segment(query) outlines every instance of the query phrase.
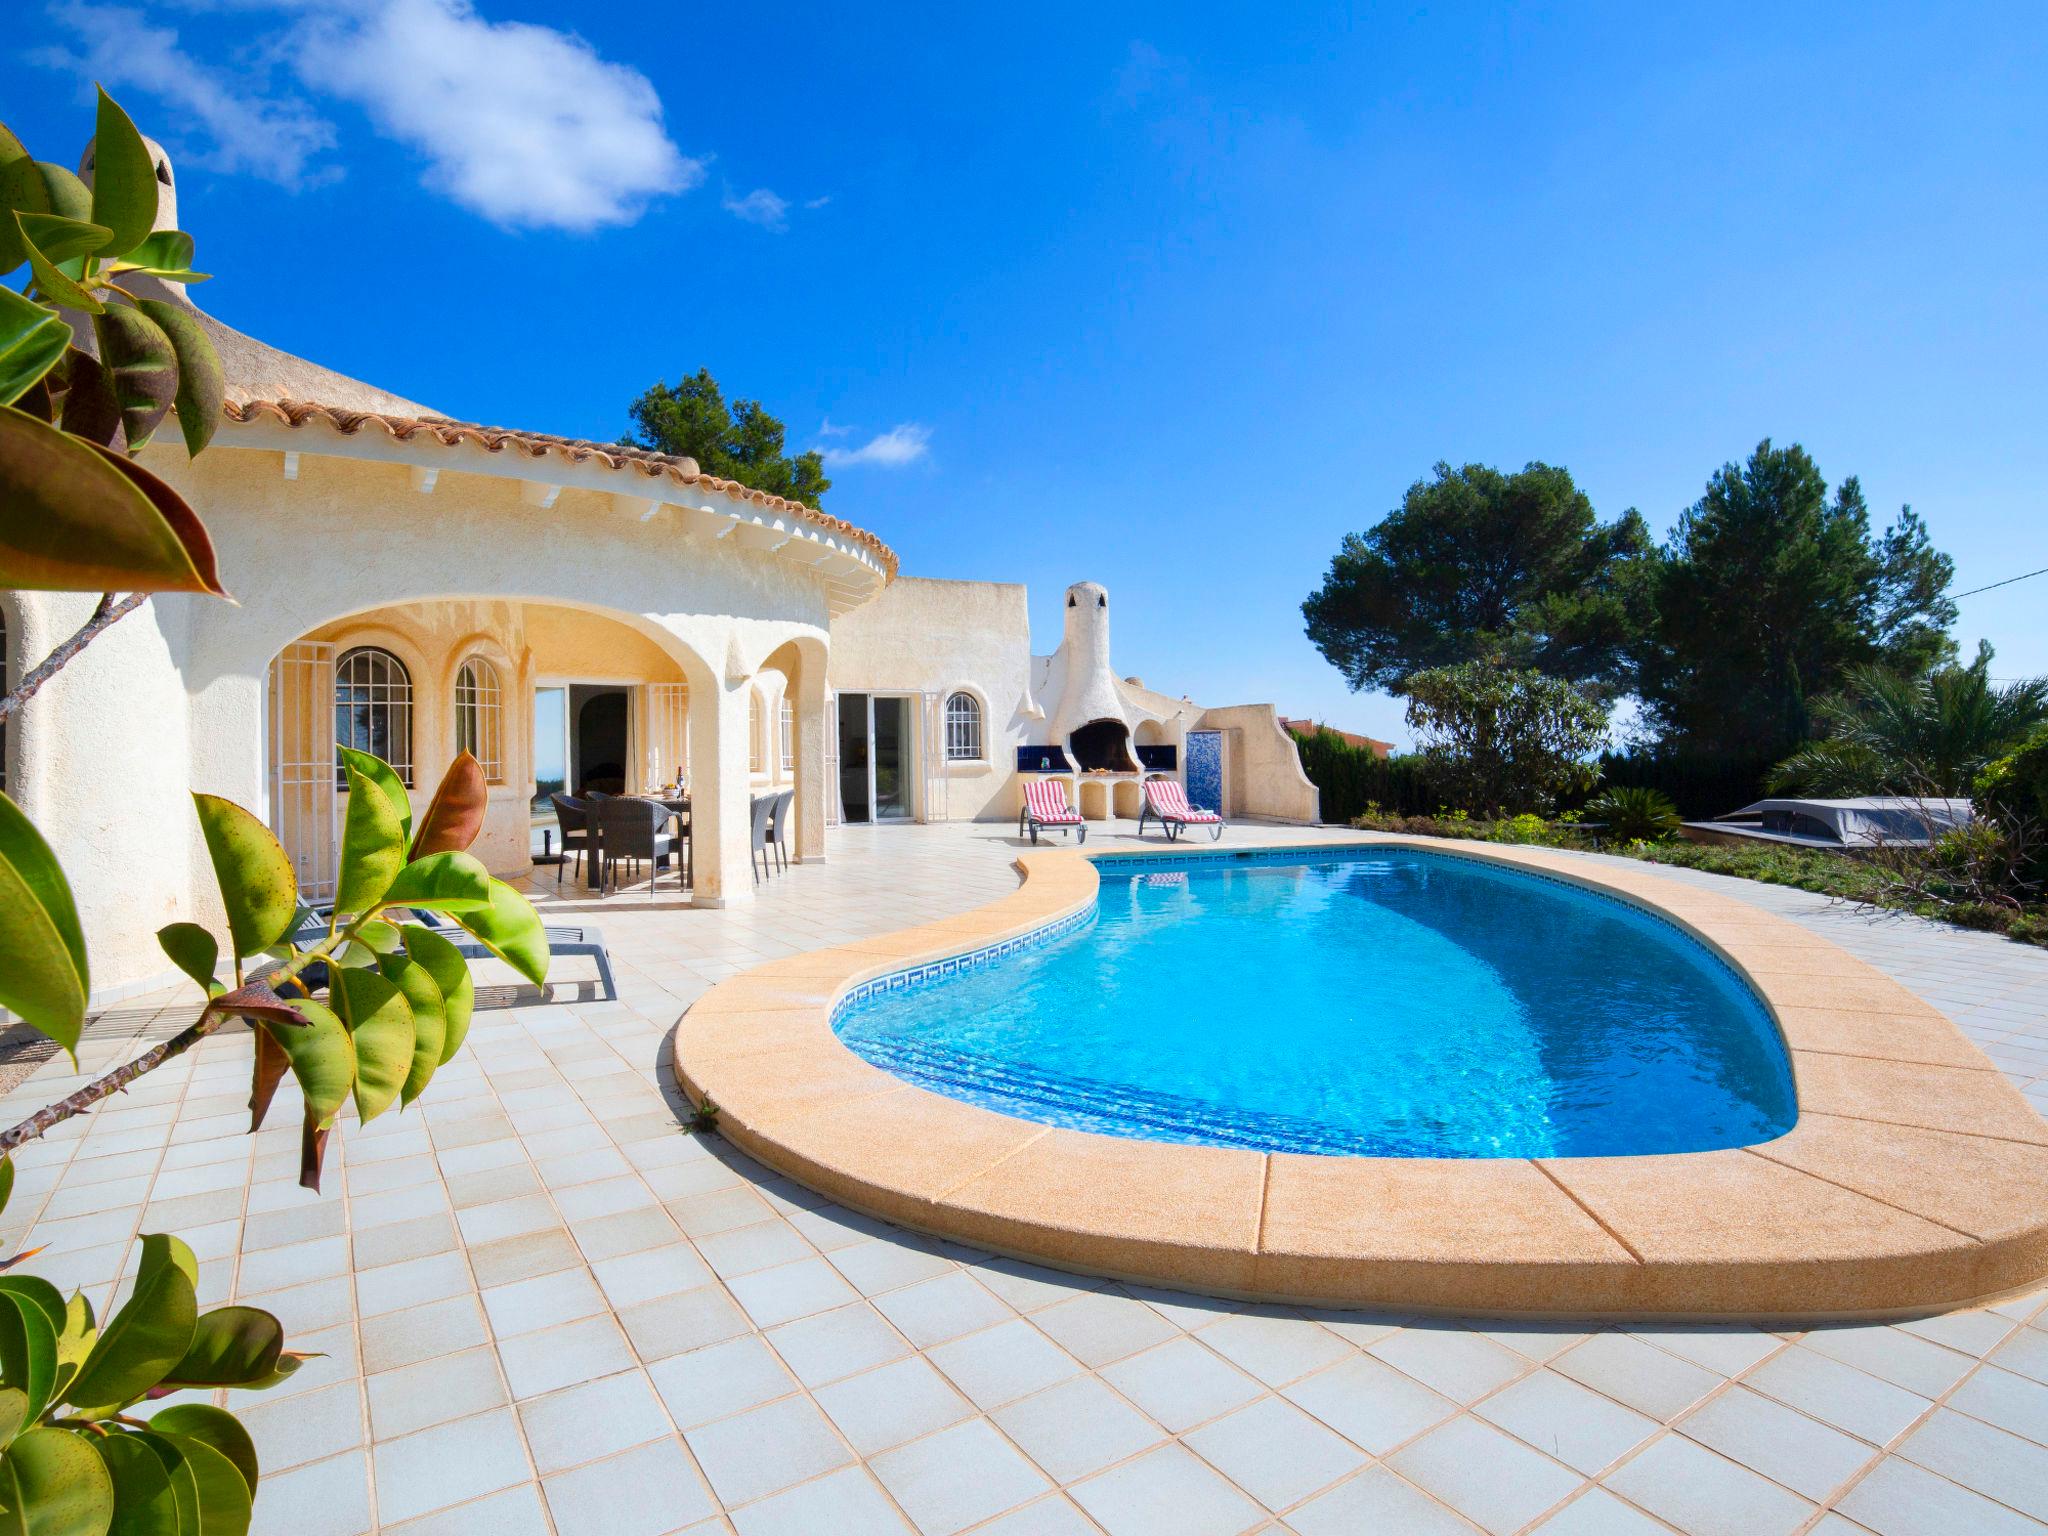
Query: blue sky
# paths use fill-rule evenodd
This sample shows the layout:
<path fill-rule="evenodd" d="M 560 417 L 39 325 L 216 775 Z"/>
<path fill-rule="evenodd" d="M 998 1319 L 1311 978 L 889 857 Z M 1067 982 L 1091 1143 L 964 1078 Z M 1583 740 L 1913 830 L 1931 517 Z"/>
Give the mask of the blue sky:
<path fill-rule="evenodd" d="M 879 532 L 915 574 L 1028 581 L 1039 648 L 1055 642 L 1064 584 L 1091 577 L 1113 589 L 1118 669 L 1211 703 L 1265 700 L 1350 727 L 1405 738 L 1393 701 L 1352 695 L 1302 636 L 1298 610 L 1344 533 L 1377 521 L 1436 460 L 1565 464 L 1609 518 L 1633 504 L 1663 531 L 1716 467 L 1766 437 L 1804 442 L 1832 480 L 1856 472 L 1881 516 L 1910 501 L 1957 560 L 1959 590 L 2048 564 L 2048 263 L 2048 15 L 2037 6 L 1454 6 L 628 7 L 479 0 L 371 0 L 346 8 L 220 0 L 139 7 L 72 0 L 27 14 L 29 36 L 6 66 L 9 121 L 40 155 L 70 162 L 87 131 L 94 74 L 178 157 L 182 221 L 218 279 L 195 296 L 238 327 L 464 418 L 614 437 L 638 389 L 704 366 L 790 423 L 792 442 L 841 454 L 827 508 Z M 1999 676 L 2048 671 L 2048 577 L 1965 601 L 1959 637 L 1996 643 Z"/>

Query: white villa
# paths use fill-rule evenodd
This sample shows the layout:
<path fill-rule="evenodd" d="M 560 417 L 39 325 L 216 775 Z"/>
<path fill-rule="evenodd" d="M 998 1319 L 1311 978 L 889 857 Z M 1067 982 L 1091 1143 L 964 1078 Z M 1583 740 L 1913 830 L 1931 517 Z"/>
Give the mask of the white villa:
<path fill-rule="evenodd" d="M 1318 800 L 1271 705 L 1205 708 L 1109 672 L 1107 593 L 1086 582 L 1069 590 L 1065 641 L 1051 657 L 1033 657 L 1022 585 L 908 578 L 883 540 L 850 522 L 701 473 L 689 458 L 468 423 L 269 346 L 203 315 L 227 370 L 226 421 L 196 461 L 167 429 L 140 456 L 199 510 L 234 601 L 163 595 L 112 628 L 22 710 L 4 739 L 5 786 L 51 840 L 80 898 L 102 1003 L 170 980 L 153 936 L 166 922 L 208 916 L 213 884 L 186 792 L 219 793 L 262 812 L 295 858 L 305 892 L 331 881 L 342 798 L 333 757 L 337 740 L 386 756 L 424 799 L 459 749 L 475 752 L 496 788 L 478 855 L 501 876 L 529 873 L 534 806 L 552 788 L 642 791 L 686 779 L 692 803 L 693 904 L 717 908 L 751 899 L 749 797 L 772 787 L 795 787 L 793 854 L 823 860 L 835 822 L 1017 818 L 1022 764 L 1064 775 L 1087 817 L 1137 816 L 1143 773 L 1193 774 L 1195 796 L 1231 815 L 1313 823 Z M 0 592 L 7 676 L 71 635 L 92 611 L 90 595 Z M 158 227 L 176 227 L 176 198 L 165 159 Z M 190 305 L 182 286 L 159 285 L 162 296 Z"/>

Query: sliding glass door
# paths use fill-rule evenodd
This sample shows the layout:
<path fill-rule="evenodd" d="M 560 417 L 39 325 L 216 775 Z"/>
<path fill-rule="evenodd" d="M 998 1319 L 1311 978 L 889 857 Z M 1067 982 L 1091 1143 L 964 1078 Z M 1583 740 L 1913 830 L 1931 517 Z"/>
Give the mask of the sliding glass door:
<path fill-rule="evenodd" d="M 910 698 L 898 695 L 842 693 L 837 696 L 837 719 L 839 735 L 839 774 L 843 819 L 849 823 L 908 820 L 912 817 L 911 780 L 913 719 Z"/>

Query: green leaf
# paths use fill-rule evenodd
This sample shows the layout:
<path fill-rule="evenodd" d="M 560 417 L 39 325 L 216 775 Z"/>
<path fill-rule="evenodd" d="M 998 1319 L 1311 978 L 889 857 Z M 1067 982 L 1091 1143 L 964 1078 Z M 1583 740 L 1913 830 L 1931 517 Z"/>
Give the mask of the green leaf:
<path fill-rule="evenodd" d="M 209 442 L 221 419 L 224 396 L 224 373 L 214 345 L 189 307 L 154 299 L 141 299 L 138 306 L 170 339 L 178 366 L 175 404 L 178 423 L 190 457 L 198 454 Z"/>
<path fill-rule="evenodd" d="M 195 250 L 193 238 L 188 232 L 173 229 L 155 231 L 112 264 L 112 271 L 135 270 L 177 281 L 202 276 L 191 271 Z"/>
<path fill-rule="evenodd" d="M 0 1003 L 75 1055 L 90 988 L 84 940 L 72 894 L 54 854 L 24 813 L 4 793 L 0 793 Z"/>
<path fill-rule="evenodd" d="M 245 1478 L 232 1461 L 206 1442 L 183 1435 L 168 1435 L 147 1431 L 140 1436 L 165 1465 L 178 1506 L 181 1536 L 245 1536 L 251 1520 L 251 1493 Z"/>
<path fill-rule="evenodd" d="M 221 593 L 212 545 L 198 519 L 181 498 L 145 470 L 11 406 L 0 406 L 0 587 L 35 590 L 104 591 L 181 591 Z"/>
<path fill-rule="evenodd" d="M 111 377 L 98 358 L 74 345 L 67 351 L 62 370 L 61 387 L 54 398 L 55 411 L 33 410 L 40 419 L 56 422 L 64 432 L 80 436 L 99 446 L 111 446 L 120 433 L 121 416 Z M 45 380 L 46 385 L 59 380 L 55 369 Z M 23 400 L 25 408 L 32 402 L 33 395 Z"/>
<path fill-rule="evenodd" d="M 382 897 L 387 904 L 417 910 L 455 911 L 487 909 L 491 903 L 490 876 L 486 867 L 473 856 L 463 852 L 440 852 L 417 858 L 406 865 Z"/>
<path fill-rule="evenodd" d="M 400 990 L 378 970 L 352 969 L 334 973 L 335 991 L 350 1029 L 356 1056 L 354 1099 L 361 1122 L 367 1124 L 395 1100 L 410 1074 L 415 1048 L 415 1027 L 410 1007 Z"/>
<path fill-rule="evenodd" d="M 5 1207 L 10 1200 L 15 1181 L 16 1171 L 10 1155 L 0 1155 L 0 1212 L 4 1212 Z"/>
<path fill-rule="evenodd" d="M 529 901 L 515 889 L 494 877 L 490 883 L 492 902 L 488 910 L 452 912 L 455 921 L 537 986 L 545 982 L 550 960 L 543 922 Z"/>
<path fill-rule="evenodd" d="M 92 1443 L 107 1467 L 115 1489 L 115 1517 L 107 1536 L 175 1536 L 180 1530 L 177 1500 L 165 1464 L 140 1435 L 118 1432 L 93 1439 Z"/>
<path fill-rule="evenodd" d="M 426 969 L 438 987 L 444 1006 L 444 1032 L 438 1065 L 445 1065 L 459 1050 L 467 1034 L 474 1005 L 474 983 L 466 959 L 451 940 L 423 926 L 409 924 L 402 933 L 408 956 Z"/>
<path fill-rule="evenodd" d="M 47 1280 L 31 1275 L 11 1276 L 0 1276 L 0 1292 L 10 1293 L 40 1309 L 52 1327 L 53 1337 L 61 1335 L 67 1325 L 67 1303 L 61 1292 Z"/>
<path fill-rule="evenodd" d="M 337 754 L 343 764 L 366 775 L 383 791 L 409 841 L 413 815 L 409 791 L 396 771 L 381 759 L 369 753 L 346 747 L 337 747 Z"/>
<path fill-rule="evenodd" d="M 127 114 L 103 90 L 99 90 L 96 128 L 92 151 L 92 207 L 94 220 L 113 231 L 106 254 L 115 257 L 132 249 L 150 234 L 158 210 L 158 186 L 153 155 Z"/>
<path fill-rule="evenodd" d="M 114 1512 L 114 1486 L 108 1468 L 85 1435 L 63 1429 L 36 1426 L 15 1438 L 1 1463 L 8 1475 L 5 1502 L 17 1513 L 28 1536 L 101 1536 L 108 1531 Z"/>
<path fill-rule="evenodd" d="M 335 894 L 335 911 L 352 915 L 364 914 L 376 906 L 404 865 L 405 829 L 386 792 L 349 760 L 362 755 L 343 748 L 349 790 Z"/>
<path fill-rule="evenodd" d="M 35 290 L 52 303 L 94 315 L 103 313 L 105 306 L 39 250 L 28 231 L 26 221 L 38 215 L 12 214 L 19 242 L 27 254 Z"/>
<path fill-rule="evenodd" d="M 178 386 L 178 360 L 170 339 L 156 322 L 136 308 L 117 303 L 106 307 L 93 321 L 101 361 L 110 371 L 121 410 L 125 439 L 131 454 L 146 444 L 175 400 Z"/>
<path fill-rule="evenodd" d="M 217 1406 L 199 1403 L 188 1403 L 171 1407 L 156 1414 L 148 1421 L 152 1431 L 202 1443 L 216 1450 L 236 1468 L 252 1496 L 259 1482 L 260 1470 L 257 1454 L 250 1434 L 233 1414 Z"/>
<path fill-rule="evenodd" d="M 425 966 L 405 955 L 386 955 L 380 959 L 380 972 L 401 991 L 411 1011 L 414 1025 L 414 1048 L 412 1062 L 401 1093 L 402 1105 L 410 1105 L 420 1094 L 442 1062 L 447 1026 L 447 1009 L 440 987 Z"/>
<path fill-rule="evenodd" d="M 11 214 L 17 212 L 46 213 L 50 211 L 49 197 L 38 168 L 14 136 L 0 127 L 0 205 L 0 273 L 10 273 L 27 259 L 27 253 Z"/>
<path fill-rule="evenodd" d="M 239 1386 L 271 1375 L 283 1350 L 284 1332 L 279 1320 L 268 1311 L 246 1306 L 225 1306 L 203 1313 L 197 1319 L 192 1347 L 164 1378 L 166 1385 L 193 1386 Z"/>
<path fill-rule="evenodd" d="M 97 1339 L 96 1320 L 89 1300 L 81 1293 L 76 1293 L 68 1300 L 64 1324 L 59 1331 L 57 1342 L 57 1372 L 52 1396 L 54 1401 L 63 1401 L 69 1386 L 88 1357 Z"/>
<path fill-rule="evenodd" d="M 25 1391 L 18 1387 L 0 1388 L 0 1449 L 4 1449 L 31 1420 L 29 1413 L 29 1399 Z"/>
<path fill-rule="evenodd" d="M 0 1372 L 8 1384 L 20 1387 L 27 1395 L 30 1421 L 40 1417 L 51 1402 L 55 1388 L 57 1364 L 57 1334 L 44 1310 L 34 1302 L 12 1293 L 0 1292 Z"/>
<path fill-rule="evenodd" d="M 92 217 L 92 194 L 83 181 L 71 170 L 57 163 L 37 161 L 32 164 L 41 182 L 44 199 L 40 211 L 79 221 L 90 221 Z"/>
<path fill-rule="evenodd" d="M 325 1357 L 324 1352 L 302 1352 L 286 1351 L 280 1358 L 276 1368 L 269 1377 L 243 1384 L 243 1391 L 264 1391 L 286 1382 L 309 1360 Z"/>
<path fill-rule="evenodd" d="M 347 1027 L 327 1005 L 308 1000 L 295 1002 L 296 1009 L 310 1021 L 306 1026 L 295 1026 L 267 1023 L 263 1027 L 289 1060 L 304 1097 L 308 1114 L 320 1125 L 330 1124 L 348 1097 L 356 1072 L 354 1046 Z"/>
<path fill-rule="evenodd" d="M 71 327 L 58 315 L 7 287 L 0 286 L 0 404 L 11 404 L 55 367 L 73 342 Z"/>
<path fill-rule="evenodd" d="M 268 827 L 246 809 L 223 797 L 194 793 L 194 805 L 229 920 L 231 936 L 238 959 L 257 954 L 291 932 L 298 910 L 298 892 L 292 862 Z"/>
<path fill-rule="evenodd" d="M 148 1392 L 188 1353 L 194 1337 L 197 1315 L 194 1281 L 197 1267 L 189 1249 L 175 1238 L 154 1234 L 145 1236 L 143 1260 L 134 1291 L 127 1302 L 110 1319 L 66 1393 L 66 1399 L 89 1413 L 109 1413 Z"/>
<path fill-rule="evenodd" d="M 99 224 L 51 215 L 24 212 L 17 215 L 21 230 L 46 260 L 52 263 L 64 263 L 74 257 L 99 251 L 112 237 L 112 231 Z"/>
<path fill-rule="evenodd" d="M 199 985 L 209 998 L 218 996 L 227 989 L 214 975 L 219 956 L 217 939 L 209 930 L 196 923 L 180 922 L 167 925 L 157 931 L 160 947 L 180 970 Z"/>
<path fill-rule="evenodd" d="M 350 942 L 369 952 L 369 957 L 358 962 L 367 965 L 377 965 L 383 956 L 396 952 L 402 945 L 396 925 L 382 919 L 374 919 L 362 923 L 354 929 L 355 939 Z"/>

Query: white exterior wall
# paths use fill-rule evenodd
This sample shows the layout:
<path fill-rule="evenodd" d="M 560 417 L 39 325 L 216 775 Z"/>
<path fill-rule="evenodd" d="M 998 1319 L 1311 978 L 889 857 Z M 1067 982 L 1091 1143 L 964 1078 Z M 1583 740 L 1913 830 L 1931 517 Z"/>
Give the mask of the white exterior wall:
<path fill-rule="evenodd" d="M 1016 816 L 1016 750 L 1041 723 L 1025 715 L 1030 645 L 1026 589 L 1020 584 L 939 580 L 901 577 L 873 601 L 832 621 L 828 679 L 834 692 L 933 693 L 942 698 L 964 688 L 983 705 L 983 759 L 944 764 L 947 806 L 929 809 L 951 819 L 1005 820 Z"/>

